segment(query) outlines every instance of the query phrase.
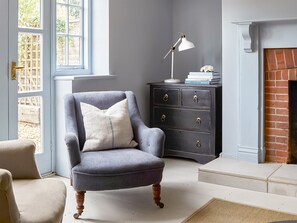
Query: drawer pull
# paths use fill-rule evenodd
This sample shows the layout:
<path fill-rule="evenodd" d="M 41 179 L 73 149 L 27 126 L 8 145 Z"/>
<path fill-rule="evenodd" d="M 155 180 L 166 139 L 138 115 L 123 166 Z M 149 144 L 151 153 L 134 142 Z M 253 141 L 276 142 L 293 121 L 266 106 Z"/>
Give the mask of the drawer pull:
<path fill-rule="evenodd" d="M 166 120 L 166 115 L 164 114 L 162 114 L 161 118 L 161 122 L 165 122 Z"/>
<path fill-rule="evenodd" d="M 201 123 L 201 118 L 199 116 L 196 120 L 196 122 L 199 126 Z"/>
<path fill-rule="evenodd" d="M 197 103 L 199 100 L 197 95 L 194 95 L 193 97 L 193 101 Z"/>
<path fill-rule="evenodd" d="M 200 140 L 197 140 L 196 143 L 196 147 L 199 148 L 201 147 L 201 143 Z"/>
<path fill-rule="evenodd" d="M 169 98 L 168 94 L 164 94 L 163 99 L 164 102 L 167 102 Z"/>

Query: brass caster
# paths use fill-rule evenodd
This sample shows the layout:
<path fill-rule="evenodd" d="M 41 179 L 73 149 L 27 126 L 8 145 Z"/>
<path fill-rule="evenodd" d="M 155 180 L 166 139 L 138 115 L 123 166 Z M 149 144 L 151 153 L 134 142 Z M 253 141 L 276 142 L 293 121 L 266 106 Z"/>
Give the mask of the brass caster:
<path fill-rule="evenodd" d="M 76 213 L 72 216 L 76 219 L 78 219 L 80 215 L 81 214 Z"/>
<path fill-rule="evenodd" d="M 156 204 L 158 205 L 156 206 L 159 206 L 159 208 L 163 208 L 164 206 L 165 205 L 161 202 L 160 202 Z"/>

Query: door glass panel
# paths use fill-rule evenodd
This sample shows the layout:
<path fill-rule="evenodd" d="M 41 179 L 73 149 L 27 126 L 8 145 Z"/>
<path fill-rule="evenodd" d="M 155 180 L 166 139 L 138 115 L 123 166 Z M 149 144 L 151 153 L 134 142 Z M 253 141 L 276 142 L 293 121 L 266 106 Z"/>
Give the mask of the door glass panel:
<path fill-rule="evenodd" d="M 40 28 L 41 26 L 41 7 L 40 0 L 18 0 L 18 8 L 19 6 L 18 15 L 18 25 L 19 27 L 28 28 Z"/>
<path fill-rule="evenodd" d="M 18 138 L 21 139 L 30 139 L 34 141 L 36 145 L 36 153 L 42 152 L 41 141 L 41 118 L 42 98 L 38 96 L 36 97 L 20 97 L 18 100 Z"/>
<path fill-rule="evenodd" d="M 41 39 L 41 35 L 37 34 L 32 34 L 20 33 L 18 37 L 18 65 L 24 67 L 24 69 L 19 70 L 18 75 L 19 73 L 18 84 L 18 92 L 27 92 L 40 90 L 42 89 L 41 82 L 40 68 L 41 50 L 40 45 Z"/>

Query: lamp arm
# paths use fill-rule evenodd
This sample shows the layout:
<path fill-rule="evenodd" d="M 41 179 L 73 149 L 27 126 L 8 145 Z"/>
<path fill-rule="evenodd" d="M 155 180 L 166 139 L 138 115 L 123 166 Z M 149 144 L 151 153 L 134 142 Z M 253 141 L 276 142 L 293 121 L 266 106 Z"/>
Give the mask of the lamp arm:
<path fill-rule="evenodd" d="M 168 55 L 175 50 L 176 47 L 178 43 L 182 40 L 183 36 L 183 34 L 177 41 L 170 49 L 167 53 L 163 58 L 164 61 Z"/>

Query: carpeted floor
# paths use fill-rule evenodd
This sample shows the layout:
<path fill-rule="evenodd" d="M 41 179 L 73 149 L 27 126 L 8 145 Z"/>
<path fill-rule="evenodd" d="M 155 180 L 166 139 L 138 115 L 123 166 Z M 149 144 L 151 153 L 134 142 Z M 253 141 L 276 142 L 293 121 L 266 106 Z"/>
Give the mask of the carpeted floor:
<path fill-rule="evenodd" d="M 218 199 L 213 199 L 197 211 L 182 223 L 196 223 L 200 222 L 215 223 L 263 223 L 279 221 L 296 220 L 297 223 L 297 215 L 293 215 L 284 213 L 260 208 L 227 201 L 222 200 Z"/>

